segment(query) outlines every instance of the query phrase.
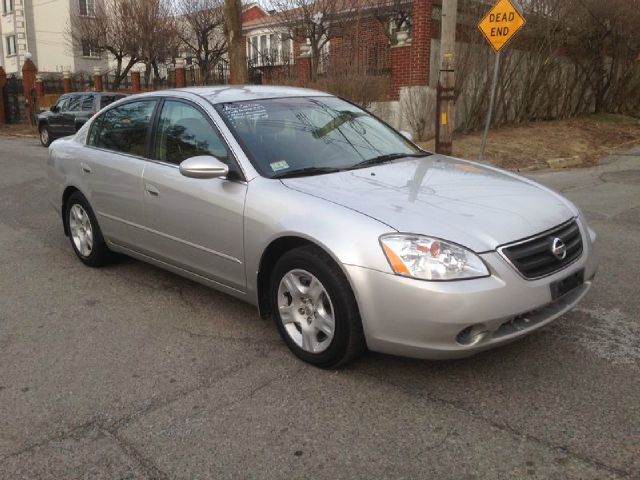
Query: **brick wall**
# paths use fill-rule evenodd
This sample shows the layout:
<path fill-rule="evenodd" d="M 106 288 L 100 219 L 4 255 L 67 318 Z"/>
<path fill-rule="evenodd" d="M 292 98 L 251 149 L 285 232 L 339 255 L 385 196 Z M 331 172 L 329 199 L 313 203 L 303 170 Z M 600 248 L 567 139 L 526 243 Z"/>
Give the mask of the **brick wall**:
<path fill-rule="evenodd" d="M 383 26 L 377 21 L 371 18 L 366 18 L 355 22 L 342 38 L 333 39 L 330 43 L 330 61 L 326 68 L 328 72 L 333 71 L 337 73 L 348 71 L 353 73 L 387 75 L 391 72 L 391 58 L 389 44 L 389 38 L 385 32 Z"/>
<path fill-rule="evenodd" d="M 433 23 L 432 19 L 433 5 L 433 0 L 414 0 L 412 7 L 412 28 L 410 44 L 406 45 L 398 45 L 391 48 L 392 64 L 392 80 L 390 96 L 394 99 L 398 99 L 400 87 L 407 86 L 428 85 L 430 72 L 431 42 L 433 31 Z"/>

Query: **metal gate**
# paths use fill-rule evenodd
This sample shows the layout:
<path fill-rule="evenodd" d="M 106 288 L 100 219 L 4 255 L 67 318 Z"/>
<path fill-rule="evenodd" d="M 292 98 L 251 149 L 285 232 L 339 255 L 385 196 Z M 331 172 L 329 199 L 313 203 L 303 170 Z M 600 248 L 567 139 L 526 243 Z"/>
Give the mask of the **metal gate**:
<path fill-rule="evenodd" d="M 21 100 L 23 92 L 22 80 L 17 78 L 15 75 L 11 75 L 7 80 L 3 95 L 4 99 L 5 111 L 7 123 L 21 123 Z"/>

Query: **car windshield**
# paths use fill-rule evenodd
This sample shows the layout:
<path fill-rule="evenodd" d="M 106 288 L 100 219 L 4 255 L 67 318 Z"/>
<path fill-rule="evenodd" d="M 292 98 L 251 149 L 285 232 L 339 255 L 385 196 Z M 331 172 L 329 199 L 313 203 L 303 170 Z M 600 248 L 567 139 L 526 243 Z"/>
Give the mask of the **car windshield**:
<path fill-rule="evenodd" d="M 408 156 L 428 155 L 368 112 L 336 97 L 318 97 L 295 97 L 234 102 L 218 104 L 216 108 L 248 154 L 256 169 L 263 175 L 270 178 L 279 178 L 290 176 L 312 175 L 356 168 Z"/>

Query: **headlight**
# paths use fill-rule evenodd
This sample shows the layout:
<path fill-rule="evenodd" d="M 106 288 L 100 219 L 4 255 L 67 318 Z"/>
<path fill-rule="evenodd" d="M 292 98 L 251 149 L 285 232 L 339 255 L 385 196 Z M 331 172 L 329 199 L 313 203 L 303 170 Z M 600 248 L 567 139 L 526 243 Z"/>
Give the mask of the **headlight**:
<path fill-rule="evenodd" d="M 476 278 L 490 275 L 489 271 L 478 255 L 463 247 L 442 240 L 419 235 L 397 234 L 389 234 L 381 237 L 380 241 L 384 252 L 394 272 L 399 275 L 426 280 L 452 280 Z"/>

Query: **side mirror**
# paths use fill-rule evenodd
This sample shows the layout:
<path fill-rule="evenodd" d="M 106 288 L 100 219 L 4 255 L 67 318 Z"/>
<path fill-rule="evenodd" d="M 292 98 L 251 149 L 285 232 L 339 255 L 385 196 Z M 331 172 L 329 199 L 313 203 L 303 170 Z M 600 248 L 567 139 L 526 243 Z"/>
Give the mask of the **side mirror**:
<path fill-rule="evenodd" d="M 59 107 L 56 105 L 51 105 L 50 110 L 51 112 L 56 113 L 59 111 Z"/>
<path fill-rule="evenodd" d="M 213 156 L 205 155 L 188 158 L 180 163 L 179 168 L 181 174 L 186 177 L 204 179 L 224 177 L 228 175 L 229 171 L 228 166 Z"/>
<path fill-rule="evenodd" d="M 413 136 L 411 132 L 407 131 L 400 131 L 399 133 L 404 137 L 411 142 L 413 142 Z"/>

